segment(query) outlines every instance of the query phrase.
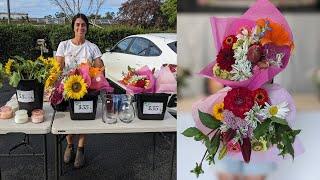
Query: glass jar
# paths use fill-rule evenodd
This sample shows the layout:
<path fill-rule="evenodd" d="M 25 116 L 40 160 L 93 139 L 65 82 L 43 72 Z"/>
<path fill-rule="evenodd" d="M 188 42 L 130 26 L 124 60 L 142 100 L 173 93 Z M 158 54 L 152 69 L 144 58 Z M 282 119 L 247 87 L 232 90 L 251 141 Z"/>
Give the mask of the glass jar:
<path fill-rule="evenodd" d="M 125 123 L 128 123 L 132 122 L 135 116 L 135 112 L 133 104 L 133 97 L 131 95 L 123 94 L 121 97 L 121 102 L 119 110 L 119 114 L 118 116 L 121 121 Z"/>

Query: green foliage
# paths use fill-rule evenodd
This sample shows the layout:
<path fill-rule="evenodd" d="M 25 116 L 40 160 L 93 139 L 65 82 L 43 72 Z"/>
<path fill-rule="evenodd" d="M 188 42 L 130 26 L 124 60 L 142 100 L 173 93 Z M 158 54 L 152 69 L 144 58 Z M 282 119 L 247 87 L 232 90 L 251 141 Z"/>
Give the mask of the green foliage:
<path fill-rule="evenodd" d="M 52 52 L 57 49 L 60 42 L 69 39 L 73 38 L 73 32 L 70 25 L 24 25 L 26 24 L 14 25 L 0 24 L 0 62 L 5 63 L 9 57 L 12 57 L 17 55 L 23 57 L 27 59 L 35 59 L 40 56 L 40 51 L 35 49 L 36 45 L 37 39 L 45 39 L 49 53 L 44 56 L 52 56 Z M 145 29 L 138 27 L 131 27 L 120 25 L 116 25 L 112 26 L 108 26 L 101 28 L 90 27 L 87 36 L 86 34 L 86 39 L 96 44 L 100 49 L 103 54 L 107 48 L 110 48 L 123 38 L 130 35 L 137 34 L 149 33 L 158 32 L 175 32 L 171 30 L 164 31 L 157 29 Z"/>
<path fill-rule="evenodd" d="M 198 113 L 199 111 L 199 117 L 203 125 L 204 125 L 209 128 L 213 130 L 219 128 L 222 124 L 221 122 L 216 119 L 211 115 L 207 113 L 204 113 L 199 110 Z"/>
<path fill-rule="evenodd" d="M 164 16 L 168 19 L 169 26 L 172 28 L 174 28 L 176 27 L 177 17 L 177 0 L 166 0 L 161 6 L 161 11 Z"/>
<path fill-rule="evenodd" d="M 192 170 L 189 172 L 196 174 L 197 177 L 199 177 L 199 175 L 204 173 L 203 168 L 202 170 L 202 165 L 200 162 L 200 166 L 197 162 L 196 165 L 196 167 Z"/>

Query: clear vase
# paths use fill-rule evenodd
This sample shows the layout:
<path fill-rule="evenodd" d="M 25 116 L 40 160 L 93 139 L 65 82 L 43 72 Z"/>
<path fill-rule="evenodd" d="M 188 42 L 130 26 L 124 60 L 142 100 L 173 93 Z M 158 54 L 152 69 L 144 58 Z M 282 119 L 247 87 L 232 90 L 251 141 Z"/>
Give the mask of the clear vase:
<path fill-rule="evenodd" d="M 135 116 L 135 112 L 132 99 L 134 98 L 131 95 L 127 95 L 123 94 L 121 98 L 121 104 L 119 110 L 119 120 L 120 120 L 125 123 L 129 123 L 132 122 Z"/>

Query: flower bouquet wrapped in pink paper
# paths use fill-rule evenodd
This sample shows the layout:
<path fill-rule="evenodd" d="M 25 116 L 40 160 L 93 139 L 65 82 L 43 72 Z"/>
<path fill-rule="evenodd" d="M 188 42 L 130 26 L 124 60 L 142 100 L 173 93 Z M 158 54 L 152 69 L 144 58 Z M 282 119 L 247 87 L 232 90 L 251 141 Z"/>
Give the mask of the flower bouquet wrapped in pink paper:
<path fill-rule="evenodd" d="M 136 70 L 136 69 L 129 67 L 128 66 L 128 71 L 127 73 L 123 73 L 123 79 L 119 82 L 125 85 L 127 89 L 126 89 L 129 94 L 149 93 L 154 93 L 155 87 L 155 79 L 153 74 L 153 70 L 150 70 L 148 66 L 144 66 L 141 68 Z"/>
<path fill-rule="evenodd" d="M 250 89 L 255 89 L 259 87 L 270 80 L 287 66 L 291 53 L 294 47 L 292 32 L 287 22 L 283 16 L 274 5 L 267 0 L 257 0 L 257 2 L 252 6 L 241 16 L 237 18 L 223 18 L 211 17 L 212 31 L 215 42 L 215 46 L 217 50 L 217 55 L 216 59 L 204 68 L 199 74 L 218 81 L 226 86 L 235 87 L 246 87 Z"/>
<path fill-rule="evenodd" d="M 195 121 L 195 127 L 189 128 L 182 133 L 188 137 L 193 137 L 197 141 L 202 141 L 205 145 L 207 149 L 205 156 L 210 165 L 217 156 L 219 160 L 226 156 L 230 156 L 233 158 L 242 160 L 248 163 L 251 161 L 257 162 L 276 161 L 291 155 L 293 158 L 303 152 L 302 146 L 296 138 L 300 131 L 292 129 L 294 123 L 296 111 L 293 99 L 286 90 L 275 84 L 269 84 L 257 89 L 252 90 L 242 87 L 233 88 L 227 87 L 212 95 L 195 103 L 192 108 L 192 114 Z M 192 171 L 198 175 L 202 172 L 201 163 Z"/>
<path fill-rule="evenodd" d="M 155 73 L 156 84 L 155 85 L 155 92 L 158 93 L 172 93 L 176 94 L 177 90 L 177 82 L 176 78 L 174 74 L 177 71 L 175 70 L 169 66 L 163 66 L 165 67 L 161 67 L 161 69 Z"/>

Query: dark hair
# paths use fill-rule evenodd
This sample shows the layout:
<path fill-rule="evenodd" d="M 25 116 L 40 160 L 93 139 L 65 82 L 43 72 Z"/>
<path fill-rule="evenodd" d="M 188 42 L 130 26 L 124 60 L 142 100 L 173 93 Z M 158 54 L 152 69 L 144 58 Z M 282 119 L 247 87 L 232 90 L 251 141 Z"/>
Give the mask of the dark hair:
<path fill-rule="evenodd" d="M 74 25 L 77 18 L 81 18 L 84 22 L 85 21 L 87 29 L 87 33 L 89 29 L 89 22 L 87 17 L 86 16 L 86 15 L 79 13 L 75 15 L 72 19 L 72 29 L 74 29 Z"/>

